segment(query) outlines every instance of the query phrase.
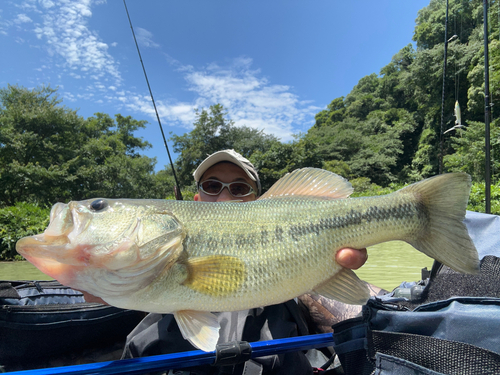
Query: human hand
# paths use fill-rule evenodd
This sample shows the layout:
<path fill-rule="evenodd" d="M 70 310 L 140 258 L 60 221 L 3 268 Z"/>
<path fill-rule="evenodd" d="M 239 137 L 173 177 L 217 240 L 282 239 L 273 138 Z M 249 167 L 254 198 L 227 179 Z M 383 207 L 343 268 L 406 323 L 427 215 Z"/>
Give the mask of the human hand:
<path fill-rule="evenodd" d="M 368 257 L 366 248 L 359 250 L 348 248 L 340 249 L 336 254 L 336 261 L 343 267 L 355 270 L 363 266 L 366 261 Z"/>

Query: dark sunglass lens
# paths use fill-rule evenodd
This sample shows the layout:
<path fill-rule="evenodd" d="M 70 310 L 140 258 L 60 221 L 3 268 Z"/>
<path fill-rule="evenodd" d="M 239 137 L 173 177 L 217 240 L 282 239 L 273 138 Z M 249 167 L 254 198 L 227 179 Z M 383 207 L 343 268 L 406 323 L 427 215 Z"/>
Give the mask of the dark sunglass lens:
<path fill-rule="evenodd" d="M 234 182 L 230 184 L 230 190 L 232 195 L 236 197 L 241 196 L 247 195 L 250 192 L 251 188 L 250 186 L 244 183 L 240 183 Z"/>
<path fill-rule="evenodd" d="M 211 181 L 206 181 L 201 184 L 204 191 L 209 194 L 218 194 L 220 191 L 222 187 L 222 183 L 218 181 L 209 180 Z"/>

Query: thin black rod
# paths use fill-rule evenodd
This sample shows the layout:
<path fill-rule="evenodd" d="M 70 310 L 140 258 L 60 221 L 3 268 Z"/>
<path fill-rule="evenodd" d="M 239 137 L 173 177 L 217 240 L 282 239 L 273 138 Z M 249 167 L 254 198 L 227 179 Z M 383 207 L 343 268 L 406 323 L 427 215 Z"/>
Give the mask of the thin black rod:
<path fill-rule="evenodd" d="M 176 185 L 176 189 L 173 189 L 177 200 L 183 200 L 181 192 L 175 170 L 169 150 L 165 136 L 160 119 L 154 99 L 147 75 L 142 58 L 135 34 L 129 14 L 125 0 L 123 0 L 124 5 L 132 32 L 135 43 L 139 57 L 144 74 L 152 101 L 156 115 L 163 139 L 165 147 L 166 148 L 173 174 Z"/>
<path fill-rule="evenodd" d="M 442 95 L 441 113 L 440 136 L 439 161 L 439 174 L 443 174 L 443 166 L 444 144 L 444 116 L 445 94 L 446 71 L 447 63 L 447 55 L 448 39 L 447 35 L 448 23 L 448 8 L 449 10 L 448 0 L 446 2 L 445 28 L 444 39 L 444 51 L 443 72 Z"/>
<path fill-rule="evenodd" d="M 484 53 L 485 97 L 485 211 L 487 214 L 491 213 L 491 200 L 490 162 L 490 119 L 491 109 L 490 105 L 489 76 L 488 38 L 488 5 L 487 0 L 483 0 L 484 33 Z"/>

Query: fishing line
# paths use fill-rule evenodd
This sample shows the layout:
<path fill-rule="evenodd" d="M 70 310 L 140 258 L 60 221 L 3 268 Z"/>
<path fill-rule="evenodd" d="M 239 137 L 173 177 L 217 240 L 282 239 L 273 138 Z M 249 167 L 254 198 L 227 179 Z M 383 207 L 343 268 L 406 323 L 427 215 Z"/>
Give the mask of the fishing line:
<path fill-rule="evenodd" d="M 129 14 L 125 0 L 123 0 L 124 5 L 127 15 L 133 36 L 139 57 L 142 67 L 147 84 L 158 122 L 169 159 L 176 186 L 175 185 L 174 192 L 175 196 L 177 200 L 183 200 L 181 192 L 175 170 L 170 153 L 168 147 L 163 129 L 157 109 L 151 88 L 149 82 L 145 68 L 135 34 Z"/>
<path fill-rule="evenodd" d="M 458 101 L 459 83 L 459 74 L 457 71 L 457 51 L 454 51 L 453 58 L 454 58 L 454 62 L 455 90 L 455 101 Z M 455 7 L 454 12 L 454 35 L 457 35 L 457 10 Z"/>
<path fill-rule="evenodd" d="M 444 34 L 444 47 L 443 70 L 442 90 L 441 111 L 440 136 L 438 162 L 439 174 L 443 174 L 443 167 L 444 145 L 444 113 L 445 91 L 446 70 L 447 60 L 447 55 L 448 39 L 447 35 L 448 21 L 449 5 L 449 1 L 447 0 L 446 1 L 445 27 Z"/>

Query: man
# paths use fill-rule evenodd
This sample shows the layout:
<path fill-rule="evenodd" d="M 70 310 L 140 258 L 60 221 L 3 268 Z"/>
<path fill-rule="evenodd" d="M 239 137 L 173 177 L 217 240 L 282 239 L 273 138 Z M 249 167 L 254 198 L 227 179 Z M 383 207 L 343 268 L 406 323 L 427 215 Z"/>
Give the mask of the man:
<path fill-rule="evenodd" d="M 198 187 L 198 192 L 194 197 L 194 201 L 213 202 L 236 201 L 247 202 L 256 200 L 261 193 L 261 185 L 257 171 L 249 161 L 233 150 L 224 150 L 212 154 L 202 162 L 193 174 Z M 282 304 L 242 311 L 216 313 L 221 326 L 219 343 L 224 342 L 245 340 L 251 342 L 309 334 L 307 325 L 295 301 L 291 300 Z M 171 353 L 195 349 L 182 336 L 172 315 L 149 314 L 128 337 L 123 358 L 135 357 Z M 304 353 L 298 352 L 270 356 L 249 361 L 241 365 L 219 368 L 207 366 L 186 370 L 184 374 L 222 374 L 226 373 L 245 374 L 277 373 L 282 374 L 312 374 L 312 368 Z M 356 269 L 363 265 L 367 258 L 366 250 L 342 249 L 336 255 L 337 262 L 347 268 Z"/>

